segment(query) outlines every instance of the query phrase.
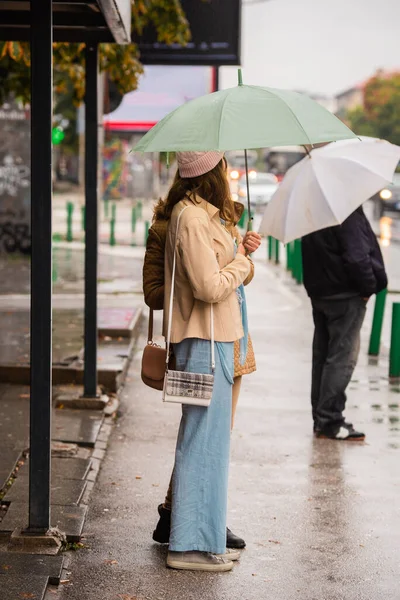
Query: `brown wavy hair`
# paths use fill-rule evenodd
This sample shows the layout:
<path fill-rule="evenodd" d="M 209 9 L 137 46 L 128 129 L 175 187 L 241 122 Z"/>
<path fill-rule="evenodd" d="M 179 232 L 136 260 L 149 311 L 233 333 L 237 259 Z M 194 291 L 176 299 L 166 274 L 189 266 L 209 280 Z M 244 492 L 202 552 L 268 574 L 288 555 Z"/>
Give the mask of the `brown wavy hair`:
<path fill-rule="evenodd" d="M 220 210 L 220 216 L 229 224 L 234 223 L 234 208 L 231 196 L 226 170 L 226 161 L 224 157 L 212 170 L 200 176 L 191 178 L 182 178 L 177 170 L 177 172 L 172 185 L 165 200 L 160 199 L 154 210 L 153 221 L 160 220 L 169 220 L 175 205 L 186 197 L 196 201 L 196 196 L 199 196 Z"/>

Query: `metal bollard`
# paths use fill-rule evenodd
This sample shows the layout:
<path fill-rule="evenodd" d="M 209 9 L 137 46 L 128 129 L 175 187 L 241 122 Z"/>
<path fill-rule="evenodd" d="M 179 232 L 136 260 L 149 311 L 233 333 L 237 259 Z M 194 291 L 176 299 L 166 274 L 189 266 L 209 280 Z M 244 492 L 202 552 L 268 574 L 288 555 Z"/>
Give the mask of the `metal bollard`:
<path fill-rule="evenodd" d="M 389 378 L 400 378 L 400 303 L 393 303 L 392 312 L 392 319 L 391 338 L 390 353 Z"/>
<path fill-rule="evenodd" d="M 375 302 L 374 312 L 368 354 L 371 356 L 378 356 L 380 351 L 381 335 L 382 331 L 385 307 L 386 300 L 387 294 L 387 289 L 380 292 L 376 297 Z"/>
<path fill-rule="evenodd" d="M 291 247 L 291 242 L 287 243 L 285 247 L 286 251 L 286 270 L 290 272 L 292 268 L 292 264 Z"/>
<path fill-rule="evenodd" d="M 86 223 L 85 214 L 85 206 L 82 206 L 81 209 L 81 225 L 82 231 L 85 231 L 85 221 Z"/>
<path fill-rule="evenodd" d="M 275 263 L 278 264 L 280 263 L 280 244 L 279 240 L 276 239 L 274 240 L 275 244 L 275 253 L 274 251 L 275 259 Z"/>
<path fill-rule="evenodd" d="M 242 229 L 245 229 L 248 216 L 248 212 L 246 208 L 243 211 L 242 215 L 238 223 L 238 227 Z"/>
<path fill-rule="evenodd" d="M 273 240 L 272 236 L 268 236 L 268 260 L 270 261 L 272 260 L 273 252 Z"/>
<path fill-rule="evenodd" d="M 134 206 L 132 207 L 131 222 L 131 232 L 134 233 L 136 232 L 137 216 L 136 207 Z"/>
<path fill-rule="evenodd" d="M 301 240 L 297 239 L 294 243 L 294 268 L 293 273 L 296 280 L 298 284 L 301 284 L 303 281 L 302 254 L 301 249 Z"/>
<path fill-rule="evenodd" d="M 145 229 L 144 246 L 148 245 L 147 244 L 147 241 L 149 233 L 150 224 L 149 221 L 145 221 Z"/>
<path fill-rule="evenodd" d="M 72 202 L 68 201 L 66 205 L 67 213 L 67 229 L 66 240 L 69 242 L 73 241 L 73 236 L 72 225 L 73 217 L 74 205 Z"/>
<path fill-rule="evenodd" d="M 141 201 L 138 201 L 137 204 L 137 219 L 140 220 L 142 219 L 143 207 L 143 205 Z"/>
<path fill-rule="evenodd" d="M 109 241 L 110 246 L 115 246 L 116 244 L 115 232 L 116 218 L 116 207 L 115 202 L 112 206 L 111 216 L 110 225 L 110 243 Z"/>

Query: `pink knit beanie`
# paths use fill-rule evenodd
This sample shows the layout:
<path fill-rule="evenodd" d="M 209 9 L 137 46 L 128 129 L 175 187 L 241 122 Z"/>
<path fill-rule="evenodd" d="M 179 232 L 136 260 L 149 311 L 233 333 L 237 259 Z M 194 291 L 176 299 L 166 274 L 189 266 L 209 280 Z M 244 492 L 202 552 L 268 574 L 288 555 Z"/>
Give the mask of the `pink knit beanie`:
<path fill-rule="evenodd" d="M 189 151 L 185 152 L 176 152 L 179 173 L 182 178 L 191 178 L 200 176 L 212 170 L 220 161 L 224 157 L 224 152 L 212 151 L 203 152 L 201 151 Z"/>

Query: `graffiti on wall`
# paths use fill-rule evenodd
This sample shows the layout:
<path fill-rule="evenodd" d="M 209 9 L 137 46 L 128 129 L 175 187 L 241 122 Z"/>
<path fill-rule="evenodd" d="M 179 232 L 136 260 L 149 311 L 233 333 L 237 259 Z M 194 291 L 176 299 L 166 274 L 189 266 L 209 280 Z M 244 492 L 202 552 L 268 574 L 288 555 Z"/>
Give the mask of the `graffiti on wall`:
<path fill-rule="evenodd" d="M 29 113 L 22 107 L 13 101 L 3 105 L 0 109 L 0 252 L 29 254 L 31 250 L 30 219 L 30 130 Z"/>

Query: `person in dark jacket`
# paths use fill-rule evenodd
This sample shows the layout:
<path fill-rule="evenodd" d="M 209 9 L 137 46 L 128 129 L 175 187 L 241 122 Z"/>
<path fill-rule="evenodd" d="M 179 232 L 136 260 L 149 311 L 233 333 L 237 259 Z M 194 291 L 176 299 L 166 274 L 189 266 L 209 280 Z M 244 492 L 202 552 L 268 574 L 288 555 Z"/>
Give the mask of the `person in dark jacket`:
<path fill-rule="evenodd" d="M 312 303 L 314 326 L 311 403 L 316 437 L 344 440 L 363 440 L 366 434 L 356 431 L 351 423 L 346 423 L 343 414 L 346 401 L 346 389 L 350 381 L 356 365 L 360 346 L 360 331 L 364 320 L 368 298 L 386 288 L 388 282 L 380 247 L 361 206 L 341 225 L 328 228 L 305 236 L 302 241 L 304 284 Z"/>

